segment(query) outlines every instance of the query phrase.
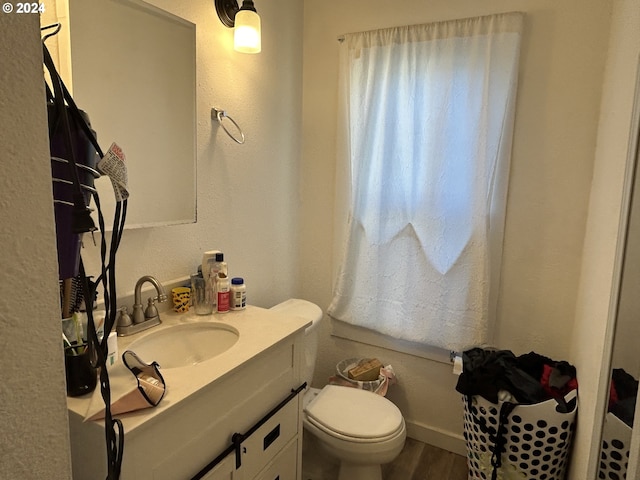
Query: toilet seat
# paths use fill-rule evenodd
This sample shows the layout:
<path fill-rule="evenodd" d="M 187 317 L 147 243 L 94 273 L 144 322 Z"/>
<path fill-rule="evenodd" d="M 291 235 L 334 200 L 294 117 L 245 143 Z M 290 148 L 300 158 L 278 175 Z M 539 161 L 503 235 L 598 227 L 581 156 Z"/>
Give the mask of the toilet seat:
<path fill-rule="evenodd" d="M 400 411 L 392 402 L 374 393 L 354 388 L 334 385 L 327 385 L 306 405 L 304 410 L 308 421 L 322 431 L 335 438 L 354 443 L 375 443 L 387 441 L 403 433 L 404 429 L 404 420 Z"/>

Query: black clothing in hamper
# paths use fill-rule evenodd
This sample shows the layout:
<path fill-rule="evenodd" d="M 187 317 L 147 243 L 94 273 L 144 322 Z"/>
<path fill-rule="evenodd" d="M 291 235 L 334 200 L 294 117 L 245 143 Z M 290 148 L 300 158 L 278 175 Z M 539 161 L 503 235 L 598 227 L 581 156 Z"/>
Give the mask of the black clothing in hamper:
<path fill-rule="evenodd" d="M 626 423 L 629 427 L 633 427 L 636 400 L 638 392 L 638 381 L 623 369 L 619 368 L 612 369 L 611 388 L 611 393 L 608 410 L 619 419 Z"/>
<path fill-rule="evenodd" d="M 555 370 L 558 366 L 564 380 L 575 379 L 575 368 L 564 362 L 556 362 L 548 358 L 533 352 L 517 357 L 509 350 L 488 350 L 480 348 L 474 348 L 463 352 L 463 371 L 458 380 L 456 390 L 464 395 L 479 395 L 493 403 L 498 403 L 498 392 L 502 390 L 508 391 L 521 404 L 535 404 L 557 396 L 551 395 L 541 382 L 546 367 L 552 366 Z M 564 399 L 559 398 L 562 404 Z"/>
<path fill-rule="evenodd" d="M 456 388 L 458 392 L 467 395 L 480 395 L 492 403 L 498 403 L 498 392 L 504 389 L 514 396 L 519 403 L 528 404 L 536 403 L 547 396 L 539 381 L 532 377 L 518 366 L 517 359 L 511 351 L 501 350 L 487 350 L 480 348 L 474 348 L 463 352 L 463 371 L 459 377 Z"/>

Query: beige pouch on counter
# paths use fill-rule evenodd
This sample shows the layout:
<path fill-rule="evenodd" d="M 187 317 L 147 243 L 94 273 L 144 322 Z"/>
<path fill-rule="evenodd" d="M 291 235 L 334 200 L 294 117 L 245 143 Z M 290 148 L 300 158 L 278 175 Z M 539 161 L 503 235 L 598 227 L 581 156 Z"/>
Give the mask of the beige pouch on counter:
<path fill-rule="evenodd" d="M 160 373 L 158 363 L 154 361 L 150 364 L 143 362 L 133 351 L 127 350 L 122 355 L 122 363 L 114 366 L 109 372 L 111 392 L 111 416 L 157 406 L 165 394 L 166 386 L 163 378 Z M 104 418 L 105 412 L 104 403 L 99 388 L 94 391 L 89 408 L 84 420 L 98 420 Z"/>

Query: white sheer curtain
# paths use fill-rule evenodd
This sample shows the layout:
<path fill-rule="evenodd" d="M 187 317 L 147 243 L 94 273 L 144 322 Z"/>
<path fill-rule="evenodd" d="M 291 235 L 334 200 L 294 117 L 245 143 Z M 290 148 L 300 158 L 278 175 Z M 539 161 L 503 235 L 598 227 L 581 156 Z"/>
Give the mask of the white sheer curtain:
<path fill-rule="evenodd" d="M 340 77 L 341 103 L 338 156 L 338 207 L 344 207 L 342 254 L 329 315 L 337 320 L 372 329 L 392 337 L 454 350 L 488 341 L 495 305 L 501 254 L 521 30 L 524 16 L 518 12 L 423 25 L 393 28 L 346 35 L 340 47 Z"/>

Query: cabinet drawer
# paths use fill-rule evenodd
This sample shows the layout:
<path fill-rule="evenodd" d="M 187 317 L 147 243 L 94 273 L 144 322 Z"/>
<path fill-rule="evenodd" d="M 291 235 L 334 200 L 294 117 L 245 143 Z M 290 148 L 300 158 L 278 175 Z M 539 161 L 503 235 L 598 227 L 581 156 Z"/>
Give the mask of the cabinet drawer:
<path fill-rule="evenodd" d="M 242 443 L 242 454 L 241 469 L 243 474 L 243 478 L 250 479 L 263 469 L 266 464 L 277 455 L 290 440 L 296 436 L 298 427 L 298 401 L 295 399 L 288 403 L 264 424 Z"/>
<path fill-rule="evenodd" d="M 296 480 L 297 468 L 298 437 L 294 438 L 263 472 L 262 471 L 254 480 Z"/>

